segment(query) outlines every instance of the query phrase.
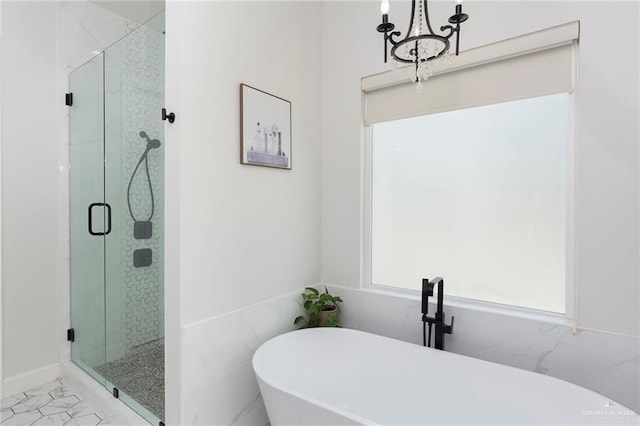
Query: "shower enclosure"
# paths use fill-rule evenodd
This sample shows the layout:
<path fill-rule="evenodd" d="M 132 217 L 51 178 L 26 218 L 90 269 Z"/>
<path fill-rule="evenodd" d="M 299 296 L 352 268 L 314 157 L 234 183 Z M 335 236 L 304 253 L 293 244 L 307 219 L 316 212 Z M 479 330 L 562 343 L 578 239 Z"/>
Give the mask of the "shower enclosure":
<path fill-rule="evenodd" d="M 70 167 L 70 234 L 71 328 L 71 360 L 152 424 L 161 424 L 164 418 L 164 361 L 163 292 L 164 123 L 161 119 L 164 95 L 164 17 L 162 13 L 133 31 L 69 75 Z"/>

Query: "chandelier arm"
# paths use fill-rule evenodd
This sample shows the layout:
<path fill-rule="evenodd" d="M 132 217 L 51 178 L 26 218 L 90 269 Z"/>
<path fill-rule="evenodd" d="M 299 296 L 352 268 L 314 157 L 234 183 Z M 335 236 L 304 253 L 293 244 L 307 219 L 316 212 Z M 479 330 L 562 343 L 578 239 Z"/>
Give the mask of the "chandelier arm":
<path fill-rule="evenodd" d="M 393 39 L 394 35 L 395 37 L 399 37 L 401 36 L 401 32 L 399 31 L 394 31 L 385 36 L 387 39 L 392 45 L 393 46 L 397 45 L 401 40 L 397 40 L 397 41 Z"/>
<path fill-rule="evenodd" d="M 443 31 L 449 30 L 449 34 L 443 34 L 443 38 L 444 37 L 448 39 L 451 38 L 456 30 L 457 29 L 450 25 L 445 25 L 440 27 L 440 31 L 445 32 Z"/>

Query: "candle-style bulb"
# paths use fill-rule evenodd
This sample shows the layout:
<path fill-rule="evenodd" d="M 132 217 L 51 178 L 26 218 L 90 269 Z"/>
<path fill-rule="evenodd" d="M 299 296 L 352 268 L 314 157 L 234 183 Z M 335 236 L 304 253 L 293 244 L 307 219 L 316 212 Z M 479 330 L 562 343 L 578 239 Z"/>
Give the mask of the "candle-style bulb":
<path fill-rule="evenodd" d="M 383 15 L 387 15 L 389 12 L 390 7 L 389 2 L 389 0 L 382 0 L 380 7 L 381 14 Z"/>
<path fill-rule="evenodd" d="M 462 5 L 463 1 L 464 0 L 456 0 L 457 5 Z"/>

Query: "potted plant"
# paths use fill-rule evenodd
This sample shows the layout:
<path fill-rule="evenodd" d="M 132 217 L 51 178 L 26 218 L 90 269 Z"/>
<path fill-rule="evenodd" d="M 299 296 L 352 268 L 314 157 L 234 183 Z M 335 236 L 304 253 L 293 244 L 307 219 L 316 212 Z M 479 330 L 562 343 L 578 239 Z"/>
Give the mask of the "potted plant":
<path fill-rule="evenodd" d="M 297 316 L 294 321 L 295 326 L 302 323 L 300 328 L 323 327 L 341 327 L 339 317 L 340 308 L 339 303 L 343 302 L 339 296 L 334 296 L 330 294 L 325 286 L 324 293 L 319 292 L 316 288 L 310 287 L 306 287 L 304 292 L 302 293 L 303 305 L 307 315 L 306 319 L 304 315 Z"/>

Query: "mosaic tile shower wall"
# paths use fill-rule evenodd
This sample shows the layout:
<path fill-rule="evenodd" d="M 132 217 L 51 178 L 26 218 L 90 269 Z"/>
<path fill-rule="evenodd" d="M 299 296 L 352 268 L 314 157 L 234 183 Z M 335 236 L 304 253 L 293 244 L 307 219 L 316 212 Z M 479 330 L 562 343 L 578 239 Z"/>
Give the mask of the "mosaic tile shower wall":
<path fill-rule="evenodd" d="M 163 242 L 164 176 L 163 172 L 164 156 L 164 146 L 149 151 L 147 157 L 150 185 L 147 176 L 147 164 L 141 162 L 131 183 L 129 195 L 127 189 L 132 175 L 147 145 L 147 140 L 139 135 L 143 130 L 150 139 L 157 139 L 164 144 L 164 122 L 160 119 L 164 98 L 164 41 L 162 32 L 143 26 L 122 41 L 119 52 L 122 68 L 120 75 L 121 94 L 120 99 L 121 116 L 122 194 L 121 204 L 122 244 L 121 251 L 123 338 L 124 352 L 128 353 L 137 346 L 163 338 Z M 152 237 L 145 239 L 134 239 L 134 220 L 129 212 L 128 201 L 136 221 L 152 221 Z M 134 267 L 134 250 L 152 249 L 152 262 L 150 266 Z"/>

